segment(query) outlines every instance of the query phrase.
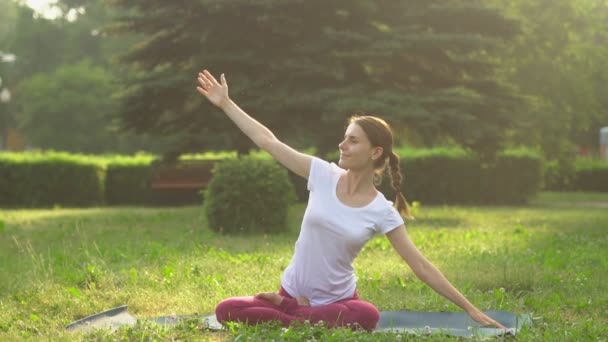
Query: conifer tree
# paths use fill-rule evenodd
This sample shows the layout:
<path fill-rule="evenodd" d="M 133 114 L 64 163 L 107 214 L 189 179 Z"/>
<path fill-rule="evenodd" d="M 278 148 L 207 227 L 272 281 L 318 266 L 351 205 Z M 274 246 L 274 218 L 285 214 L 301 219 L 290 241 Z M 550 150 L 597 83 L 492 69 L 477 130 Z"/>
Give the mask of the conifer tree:
<path fill-rule="evenodd" d="M 517 122 L 517 108 L 521 102 L 514 89 L 502 81 L 496 67 L 496 51 L 518 32 L 518 23 L 478 0 L 409 0 L 405 1 L 383 0 L 178 0 L 111 0 L 122 15 L 115 20 L 114 31 L 141 35 L 141 41 L 120 59 L 132 72 L 125 72 L 121 120 L 125 129 L 137 132 L 179 137 L 178 153 L 215 148 L 246 150 L 253 146 L 224 115 L 207 104 L 195 91 L 196 74 L 202 67 L 227 76 L 231 95 L 242 107 L 284 139 L 299 146 L 316 146 L 322 151 L 334 150 L 341 136 L 345 118 L 351 114 L 366 113 L 382 116 L 399 128 L 408 127 L 427 146 L 448 139 L 485 153 L 491 153 L 499 147 L 505 135 Z"/>

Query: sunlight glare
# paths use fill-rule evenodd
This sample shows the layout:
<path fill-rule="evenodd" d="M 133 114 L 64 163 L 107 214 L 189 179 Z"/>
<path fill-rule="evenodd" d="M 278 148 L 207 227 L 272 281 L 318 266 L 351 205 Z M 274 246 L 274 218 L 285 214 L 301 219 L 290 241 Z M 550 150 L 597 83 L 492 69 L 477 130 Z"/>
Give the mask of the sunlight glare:
<path fill-rule="evenodd" d="M 36 15 L 42 17 L 46 19 L 54 19 L 59 17 L 62 15 L 62 11 L 57 7 L 53 5 L 56 4 L 57 0 L 26 0 L 26 4 L 35 11 Z"/>

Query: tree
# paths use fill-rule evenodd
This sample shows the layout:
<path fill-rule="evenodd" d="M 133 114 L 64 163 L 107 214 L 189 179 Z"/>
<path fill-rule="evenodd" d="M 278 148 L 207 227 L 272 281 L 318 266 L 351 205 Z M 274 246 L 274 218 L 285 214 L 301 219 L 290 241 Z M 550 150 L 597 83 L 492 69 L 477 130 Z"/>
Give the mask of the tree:
<path fill-rule="evenodd" d="M 13 120 L 11 104 L 1 97 L 10 93 L 14 84 L 14 56 L 10 51 L 9 47 L 12 43 L 15 37 L 15 28 L 17 21 L 17 13 L 18 7 L 14 2 L 8 1 L 0 2 L 0 146 L 3 141 L 5 131 L 12 125 Z"/>
<path fill-rule="evenodd" d="M 0 51 L 5 50 L 11 40 L 13 39 L 16 22 L 17 12 L 17 6 L 14 2 L 10 1 L 4 1 L 0 3 Z"/>
<path fill-rule="evenodd" d="M 515 131 L 512 139 L 519 143 L 540 147 L 549 158 L 571 158 L 572 152 L 576 145 L 589 147 L 597 146 L 597 137 L 600 126 L 608 124 L 608 93 L 606 93 L 608 78 L 608 37 L 606 31 L 608 20 L 608 6 L 605 1 L 595 0 L 557 0 L 533 1 L 517 0 L 508 2 L 496 1 L 496 5 L 503 6 L 510 15 L 518 17 L 522 24 L 522 33 L 505 52 L 503 59 L 506 69 L 511 71 L 508 78 L 519 87 L 524 94 L 531 96 L 534 100 L 521 130 Z"/>
<path fill-rule="evenodd" d="M 21 124 L 32 137 L 28 137 L 37 147 L 66 149 L 70 151 L 102 151 L 127 153 L 142 150 L 156 152 L 163 141 L 149 139 L 145 136 L 133 137 L 115 130 L 110 111 L 115 111 L 114 84 L 110 62 L 113 54 L 129 45 L 133 37 L 117 39 L 106 36 L 103 29 L 108 20 L 109 9 L 102 1 L 94 0 L 71 1 L 65 0 L 54 4 L 61 8 L 63 15 L 51 21 L 35 15 L 32 9 L 17 1 L 0 2 L 0 16 L 3 20 L 0 24 L 0 52 L 18 56 L 12 64 L 0 63 L 0 75 L 4 87 L 8 87 L 14 96 L 9 106 L 0 102 L 0 132 Z M 78 125 L 88 128 L 83 131 L 69 129 L 69 123 L 65 127 L 53 119 L 59 117 L 74 122 L 71 116 L 80 111 L 78 101 L 87 102 L 85 107 L 94 109 L 91 116 L 87 113 L 77 118 Z M 74 84 L 85 84 L 95 88 L 91 91 L 104 96 L 76 99 Z M 83 132 L 91 133 L 91 144 L 83 139 Z M 85 125 L 88 119 L 95 128 Z M 47 106 L 55 112 L 45 113 Z M 79 14 L 75 17 L 68 14 L 75 11 Z M 90 71 L 93 75 L 78 75 Z M 101 82 L 98 88 L 93 81 Z M 53 79 L 59 75 L 64 78 Z M 90 62 L 81 63 L 82 59 Z"/>
<path fill-rule="evenodd" d="M 181 152 L 215 148 L 235 148 L 244 152 L 252 145 L 220 113 L 209 106 L 194 91 L 196 74 L 202 66 L 227 74 L 233 97 L 248 111 L 285 139 L 324 150 L 334 149 L 347 116 L 359 112 L 378 114 L 401 126 L 413 127 L 427 145 L 450 139 L 479 151 L 490 154 L 500 146 L 506 133 L 518 120 L 516 113 L 521 102 L 514 89 L 500 79 L 492 53 L 503 41 L 517 34 L 518 23 L 504 17 L 500 11 L 486 6 L 482 1 L 432 0 L 388 1 L 339 0 L 329 1 L 307 0 L 225 1 L 215 0 L 187 1 L 111 0 L 124 14 L 116 19 L 115 32 L 142 34 L 143 38 L 121 60 L 135 72 L 124 79 L 123 105 L 120 118 L 126 130 L 161 135 L 180 135 L 180 145 L 173 147 Z"/>
<path fill-rule="evenodd" d="M 17 99 L 21 106 L 20 114 L 17 118 L 19 126 L 33 145 L 40 148 L 87 153 L 100 153 L 116 148 L 116 139 L 115 134 L 109 130 L 107 115 L 114 111 L 115 102 L 111 97 L 113 90 L 113 78 L 108 72 L 86 61 L 78 64 L 61 67 L 52 72 L 39 74 L 21 83 L 17 90 Z"/>

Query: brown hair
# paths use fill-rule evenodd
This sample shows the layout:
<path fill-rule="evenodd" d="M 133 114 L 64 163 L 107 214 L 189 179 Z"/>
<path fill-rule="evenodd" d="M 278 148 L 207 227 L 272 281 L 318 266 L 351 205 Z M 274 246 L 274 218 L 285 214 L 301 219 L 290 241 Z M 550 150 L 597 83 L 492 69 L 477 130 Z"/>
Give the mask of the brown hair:
<path fill-rule="evenodd" d="M 367 136 L 373 147 L 383 147 L 383 155 L 375 161 L 374 166 L 376 170 L 375 178 L 379 180 L 376 185 L 380 184 L 382 175 L 388 166 L 388 174 L 391 181 L 391 185 L 396 193 L 395 205 L 400 214 L 409 219 L 413 220 L 415 219 L 412 215 L 408 204 L 400 189 L 401 189 L 402 177 L 400 167 L 400 159 L 398 155 L 392 151 L 393 143 L 393 135 L 390 126 L 382 119 L 372 116 L 364 116 L 354 115 L 348 119 L 348 124 L 354 123 L 361 127 Z"/>

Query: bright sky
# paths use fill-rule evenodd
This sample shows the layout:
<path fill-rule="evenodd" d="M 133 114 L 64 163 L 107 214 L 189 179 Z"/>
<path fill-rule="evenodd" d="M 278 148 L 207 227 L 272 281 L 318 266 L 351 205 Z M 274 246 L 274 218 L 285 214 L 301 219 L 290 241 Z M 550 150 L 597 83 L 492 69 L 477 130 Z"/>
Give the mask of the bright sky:
<path fill-rule="evenodd" d="M 54 6 L 57 0 L 25 0 L 26 4 L 30 7 L 36 11 L 37 15 L 47 19 L 54 19 L 61 16 L 62 12 L 59 8 Z M 84 14 L 85 12 L 83 7 L 76 9 L 70 9 L 65 17 L 68 21 L 72 21 L 76 20 L 79 14 Z"/>
<path fill-rule="evenodd" d="M 61 11 L 56 7 L 51 6 L 57 1 L 55 0 L 26 0 L 27 5 L 36 11 L 40 15 L 45 18 L 52 19 L 56 18 L 61 15 Z"/>

